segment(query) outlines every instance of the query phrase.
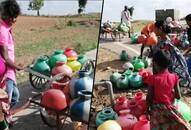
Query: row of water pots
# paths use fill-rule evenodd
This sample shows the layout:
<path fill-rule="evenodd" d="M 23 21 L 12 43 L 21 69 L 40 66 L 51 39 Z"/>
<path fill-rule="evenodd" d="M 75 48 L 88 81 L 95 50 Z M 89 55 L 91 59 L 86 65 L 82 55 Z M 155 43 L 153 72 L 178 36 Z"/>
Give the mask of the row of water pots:
<path fill-rule="evenodd" d="M 152 74 L 148 71 L 144 69 L 140 69 L 139 72 L 133 72 L 129 69 L 127 70 L 123 73 L 122 74 L 118 72 L 114 72 L 110 77 L 110 80 L 116 88 L 122 89 L 133 88 L 140 88 L 142 85 L 143 87 L 144 79 L 145 78 L 151 75 Z"/>
<path fill-rule="evenodd" d="M 97 114 L 96 119 L 96 125 L 98 126 L 98 130 L 150 130 L 150 128 L 149 121 L 145 118 L 144 113 L 146 110 L 146 97 L 142 92 L 137 92 L 132 100 L 129 100 L 125 97 L 120 97 L 116 99 L 116 103 L 113 109 L 111 107 L 107 107 Z M 108 123 L 108 121 L 112 121 L 110 120 L 115 120 L 114 123 Z"/>
<path fill-rule="evenodd" d="M 144 114 L 146 112 L 147 106 L 146 101 L 146 97 L 144 93 L 143 92 L 139 92 L 135 94 L 133 99 L 129 100 L 126 97 L 122 96 L 118 97 L 115 102 L 116 102 L 113 108 L 113 109 L 110 107 L 106 107 L 101 111 L 97 114 L 96 119 L 96 124 L 98 127 L 98 129 L 96 130 L 150 130 L 150 123 L 146 118 Z M 187 122 L 191 122 L 191 110 L 187 104 L 180 100 L 175 100 L 174 105 L 177 109 L 178 111 L 184 118 Z"/>
<path fill-rule="evenodd" d="M 138 71 L 139 69 L 146 68 L 150 65 L 148 58 L 144 57 L 143 59 L 136 57 L 132 57 L 134 58 L 130 61 L 132 62 L 126 62 L 125 66 L 123 67 L 126 69 L 130 68 L 135 71 Z M 129 60 L 129 57 L 126 51 L 124 50 L 123 49 L 120 55 L 120 60 L 125 61 Z"/>
<path fill-rule="evenodd" d="M 81 66 L 87 61 L 87 57 L 84 55 L 77 55 L 77 53 L 71 48 L 66 48 L 65 51 L 59 49 L 54 52 L 50 57 L 46 56 L 42 56 L 37 59 L 34 64 L 32 68 L 35 71 L 45 75 L 50 76 L 53 68 L 54 68 L 61 65 L 60 63 L 56 64 L 58 63 L 56 62 L 62 62 L 62 66 L 64 63 L 66 67 L 65 68 L 67 72 L 71 72 L 71 69 L 74 72 L 80 70 Z"/>
<path fill-rule="evenodd" d="M 57 111 L 61 111 L 66 109 L 67 108 L 71 109 L 70 110 L 71 118 L 73 120 L 81 121 L 85 121 L 87 122 L 89 118 L 89 114 L 90 106 L 92 91 L 93 83 L 93 79 L 89 76 L 89 72 L 82 71 L 78 71 L 79 77 L 73 78 L 71 80 L 69 76 L 64 77 L 61 80 L 53 82 L 51 88 L 43 93 L 41 103 L 43 105 L 53 109 Z"/>

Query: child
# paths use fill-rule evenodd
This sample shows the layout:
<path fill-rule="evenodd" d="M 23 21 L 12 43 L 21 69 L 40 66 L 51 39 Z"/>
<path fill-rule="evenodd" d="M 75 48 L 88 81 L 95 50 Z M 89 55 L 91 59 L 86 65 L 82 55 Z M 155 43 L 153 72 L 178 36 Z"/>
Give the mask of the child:
<path fill-rule="evenodd" d="M 6 79 L 5 82 L 6 86 L 6 90 L 8 94 L 9 100 L 9 104 L 12 106 L 16 104 L 17 101 L 18 103 L 19 97 L 19 92 L 17 87 L 16 86 L 16 70 L 22 70 L 23 68 L 23 66 L 21 65 L 17 65 L 15 62 L 15 61 L 14 42 L 11 28 L 12 26 L 16 21 L 16 19 L 20 13 L 20 9 L 18 4 L 17 4 L 16 0 L 6 0 L 2 2 L 1 3 L 1 11 L 0 30 L 0 53 L 2 56 L 5 62 L 7 70 L 6 71 L 5 75 Z"/>
<path fill-rule="evenodd" d="M 143 28 L 141 31 L 141 34 L 143 34 L 147 37 L 149 37 L 150 33 L 154 31 L 154 23 L 150 23 L 148 24 L 144 27 Z M 146 45 L 143 43 L 141 49 L 140 54 L 140 58 L 142 58 L 143 52 Z M 152 54 L 152 46 L 149 46 L 151 51 Z"/>
<path fill-rule="evenodd" d="M 149 89 L 147 97 L 148 113 L 150 114 L 150 120 L 151 130 L 189 130 L 191 129 L 190 124 L 186 122 L 173 105 L 175 98 L 180 99 L 181 96 L 178 84 L 178 77 L 176 74 L 170 73 L 167 69 L 171 62 L 170 55 L 167 51 L 163 50 L 160 50 L 153 54 L 153 74 L 155 75 L 150 76 L 146 81 L 149 87 Z"/>

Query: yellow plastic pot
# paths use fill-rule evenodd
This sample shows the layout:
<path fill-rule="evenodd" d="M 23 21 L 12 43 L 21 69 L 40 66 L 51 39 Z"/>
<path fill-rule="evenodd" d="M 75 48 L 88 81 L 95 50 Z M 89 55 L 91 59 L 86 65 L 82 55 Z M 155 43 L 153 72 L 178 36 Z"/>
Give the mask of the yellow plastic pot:
<path fill-rule="evenodd" d="M 97 128 L 97 130 L 122 130 L 121 126 L 114 120 L 109 120 L 107 121 L 106 121 Z"/>

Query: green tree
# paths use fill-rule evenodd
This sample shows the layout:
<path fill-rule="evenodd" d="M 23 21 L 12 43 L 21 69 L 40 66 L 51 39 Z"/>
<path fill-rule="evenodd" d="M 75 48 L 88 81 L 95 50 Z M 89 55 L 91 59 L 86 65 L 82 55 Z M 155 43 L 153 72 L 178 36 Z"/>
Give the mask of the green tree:
<path fill-rule="evenodd" d="M 29 0 L 29 10 L 36 10 L 37 12 L 37 16 L 40 16 L 40 12 L 39 11 L 44 4 L 44 0 Z"/>
<path fill-rule="evenodd" d="M 78 14 L 81 14 L 84 10 L 85 7 L 87 3 L 87 0 L 78 0 L 79 7 L 78 12 Z"/>

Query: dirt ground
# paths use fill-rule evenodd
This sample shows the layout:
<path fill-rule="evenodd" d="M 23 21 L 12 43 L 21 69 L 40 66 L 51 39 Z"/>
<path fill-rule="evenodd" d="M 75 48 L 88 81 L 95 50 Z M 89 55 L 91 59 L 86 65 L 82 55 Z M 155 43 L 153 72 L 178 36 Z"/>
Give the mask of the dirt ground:
<path fill-rule="evenodd" d="M 119 60 L 119 53 L 114 52 L 114 51 L 103 48 L 99 48 L 97 60 L 96 73 L 95 77 L 95 81 L 105 80 L 109 80 L 110 75 L 115 71 L 118 70 L 118 71 L 122 71 L 122 65 L 125 63 Z M 94 96 L 92 99 L 92 105 L 90 121 L 90 130 L 96 130 L 95 120 L 96 118 L 96 114 L 105 107 L 107 106 L 111 106 L 110 103 L 110 99 L 107 90 L 106 90 L 102 87 L 100 86 L 97 88 L 94 87 Z M 128 98 L 132 98 L 132 95 L 136 92 L 141 90 L 142 91 L 145 93 L 147 93 L 147 88 L 145 87 L 143 87 L 137 90 L 118 90 L 113 86 L 114 93 L 114 97 L 123 96 L 121 95 L 128 97 Z M 189 93 L 181 96 L 183 96 L 182 100 L 183 99 L 191 108 L 191 93 Z M 107 67 L 109 67 L 114 68 L 111 70 L 110 68 L 108 71 Z"/>

